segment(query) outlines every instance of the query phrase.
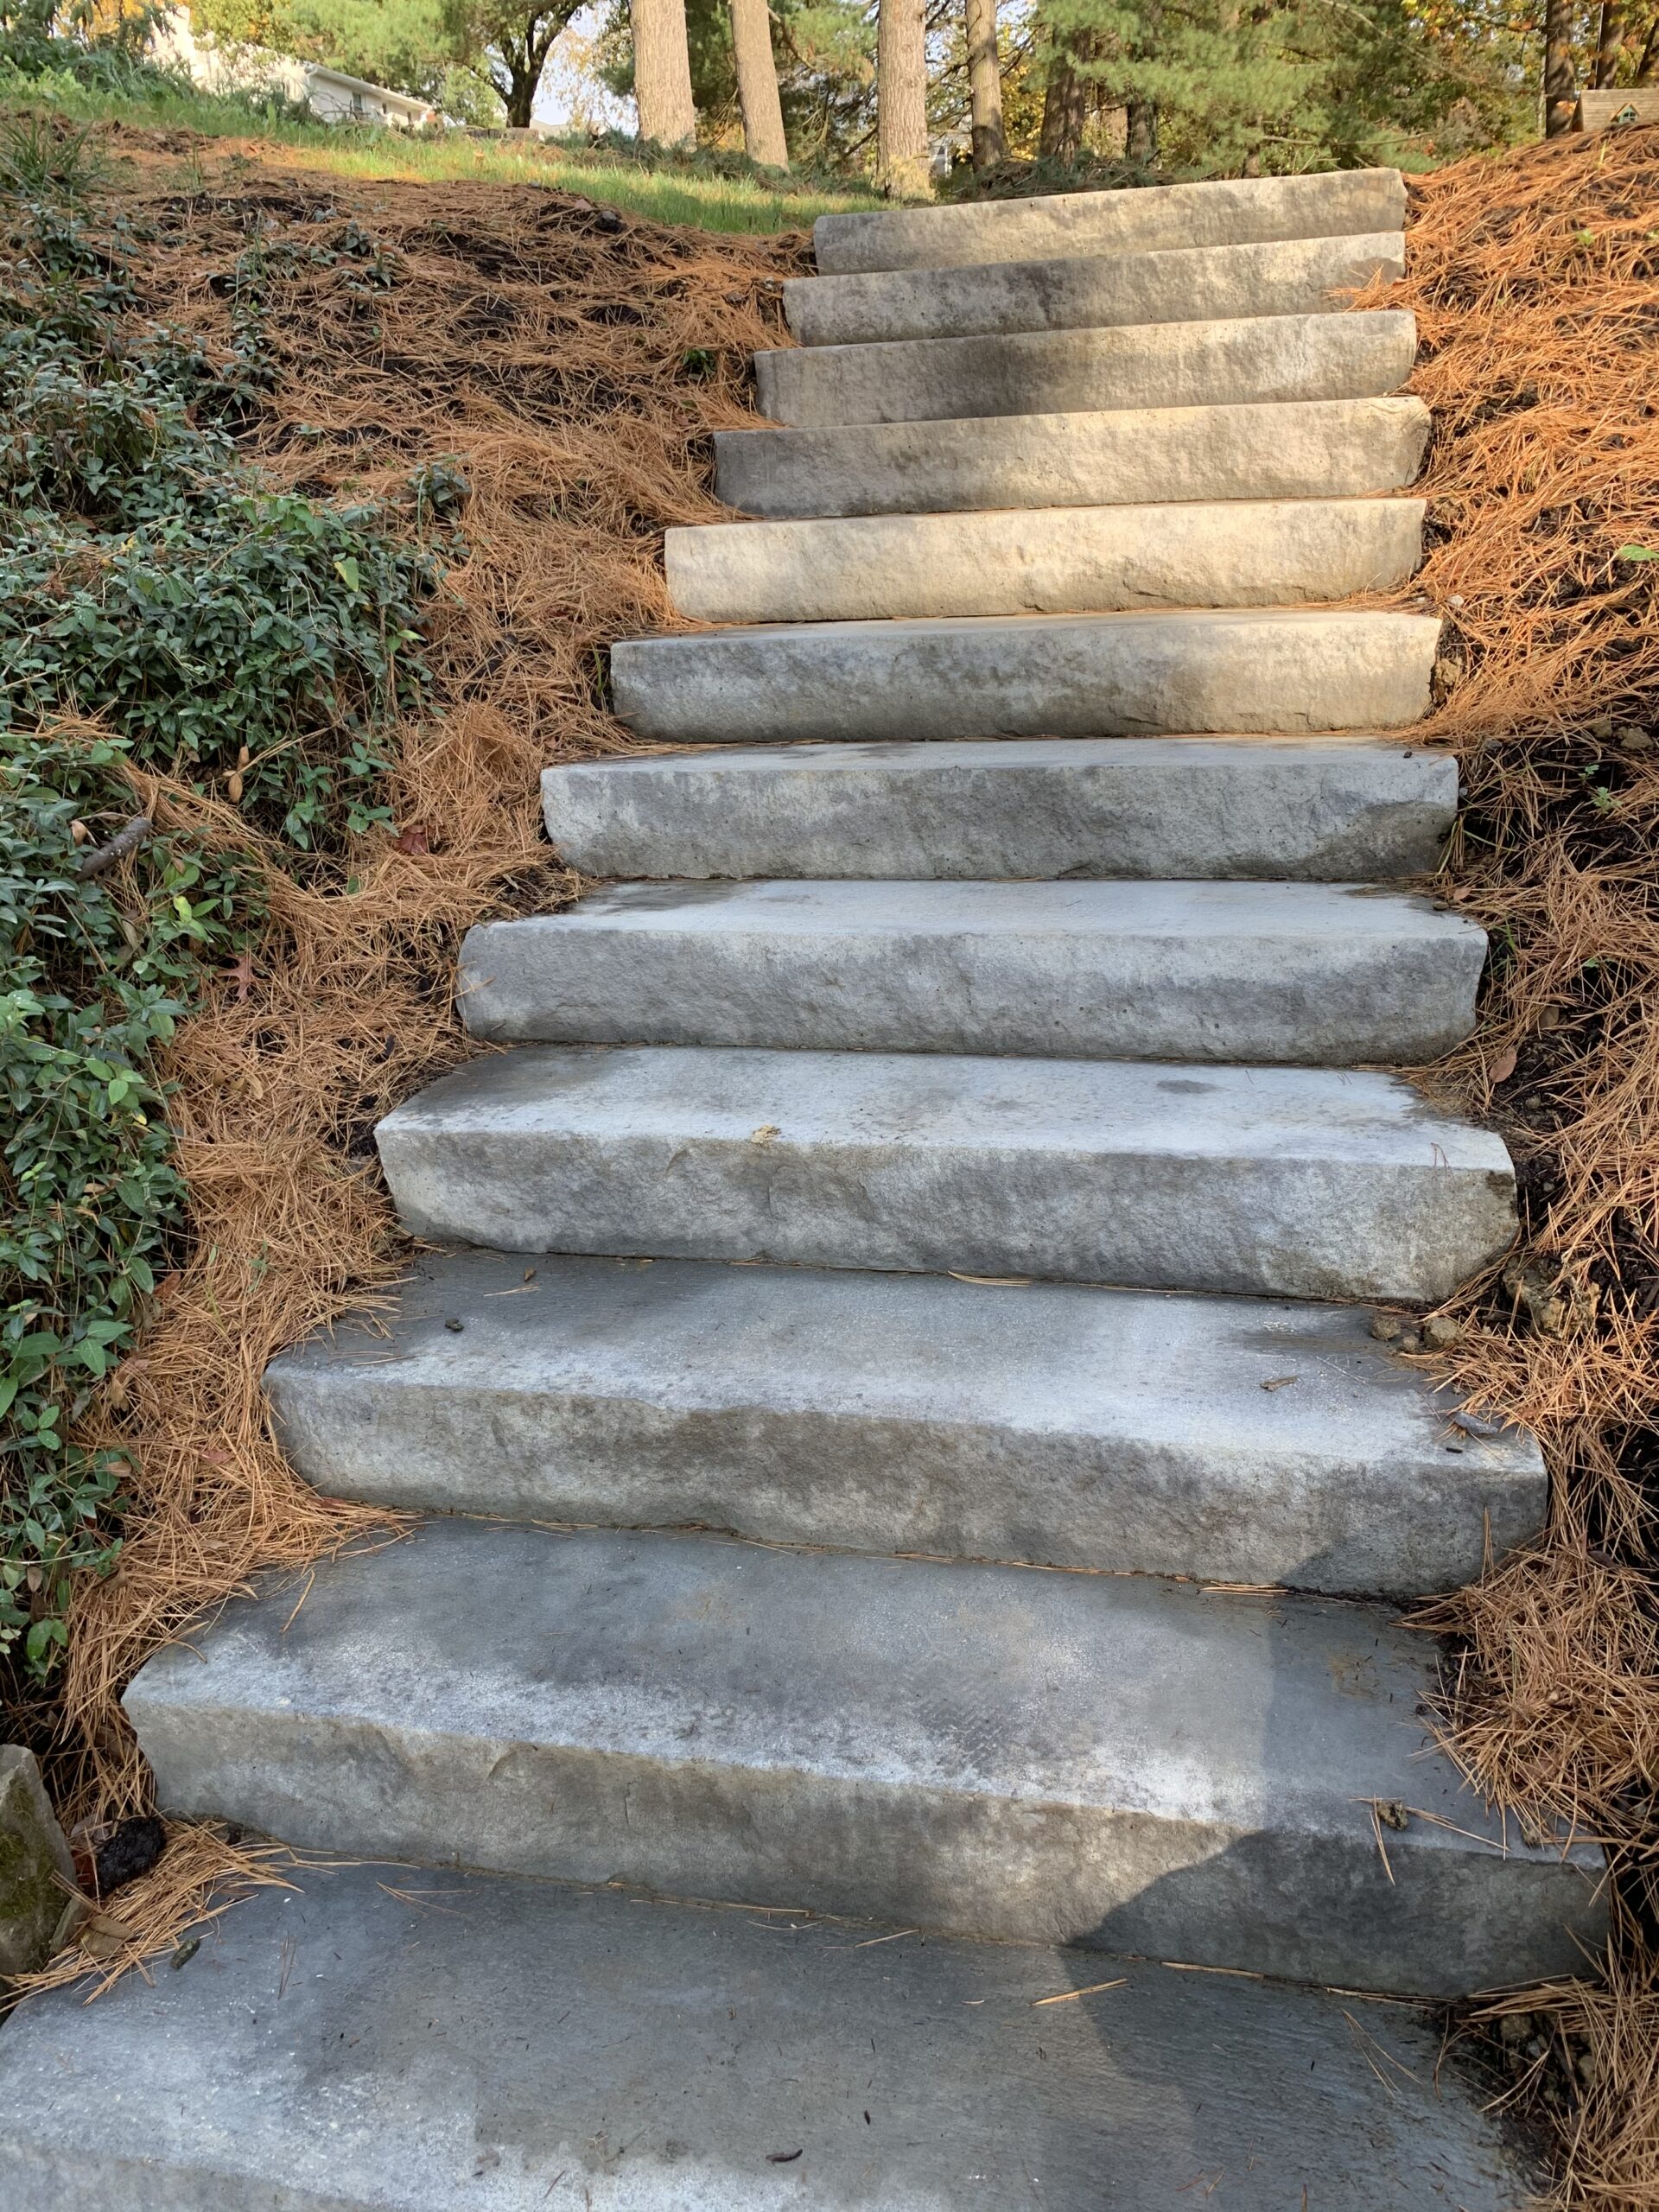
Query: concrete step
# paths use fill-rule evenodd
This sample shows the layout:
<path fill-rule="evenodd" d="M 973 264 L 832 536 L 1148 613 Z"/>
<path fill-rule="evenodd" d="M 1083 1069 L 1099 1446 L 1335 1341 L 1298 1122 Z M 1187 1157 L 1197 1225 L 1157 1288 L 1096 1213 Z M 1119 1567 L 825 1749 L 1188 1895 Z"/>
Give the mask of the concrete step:
<path fill-rule="evenodd" d="M 77 1989 L 29 2003 L 0 2038 L 0 2152 L 21 2212 L 553 2212 L 585 2204 L 608 2212 L 777 2212 L 1039 2203 L 1058 2212 L 1186 2205 L 1192 2188 L 1224 2172 L 1233 2212 L 1280 2212 L 1300 2202 L 1382 2212 L 1409 2204 L 1508 2212 L 1542 2185 L 1526 2153 L 1441 2053 L 1439 2018 L 1410 2007 L 1034 1947 L 971 1945 L 881 1927 L 664 1904 L 640 1896 L 377 1864 L 295 1870 L 292 1888 L 260 1891 L 210 1928 L 188 1971 L 127 1975 L 89 2006 Z"/>
<path fill-rule="evenodd" d="M 1015 1274 L 1137 1287 L 1302 1297 L 1437 1300 L 1505 1249 L 1514 1234 L 1513 1172 L 1500 1139 L 1434 1111 L 1420 1094 L 1393 1077 L 1315 1070 L 721 1049 L 529 1047 L 472 1062 L 396 1109 L 377 1129 L 381 1160 L 402 1217 L 416 1236 L 506 1249 L 737 1260 L 928 1273 Z"/>
<path fill-rule="evenodd" d="M 1435 1059 L 1469 1035 L 1487 941 L 1478 925 L 1419 897 L 1361 886 L 1225 881 L 914 882 L 760 880 L 626 883 L 593 893 L 566 912 L 475 926 L 463 944 L 457 995 L 469 1030 L 493 1041 L 707 1046 L 1319 1065 Z"/>
<path fill-rule="evenodd" d="M 1373 739 L 1052 739 L 726 747 L 557 766 L 542 777 L 548 835 L 564 860 L 591 875 L 677 877 L 851 876 L 873 879 L 1116 878 L 1292 878 L 1343 880 L 1416 874 L 1433 869 L 1455 814 L 1459 779 L 1452 756 Z"/>
<path fill-rule="evenodd" d="M 1402 177 L 1395 169 L 1378 168 L 1110 191 L 1089 191 L 926 208 L 888 209 L 820 216 L 814 226 L 815 256 L 820 273 L 829 275 L 1223 245 L 1398 231 L 1405 223 L 1406 195 Z"/>
<path fill-rule="evenodd" d="M 541 1259 L 473 1251 L 423 1258 L 390 1313 L 340 1326 L 276 1360 L 265 1378 L 284 1449 L 301 1473 L 327 1493 L 409 1509 L 590 1525 L 729 1529 L 757 1540 L 1410 1596 L 1459 1586 L 1542 1526 L 1548 1484 L 1536 1442 L 1517 1431 L 1476 1440 L 1450 1423 L 1455 1405 L 1370 1336 L 1369 1309 L 1116 1292 L 1071 1286 L 970 1284 L 944 1277 L 566 1257 Z"/>
<path fill-rule="evenodd" d="M 765 351 L 754 355 L 760 412 L 780 423 L 813 427 L 862 423 L 1371 397 L 1396 391 L 1411 373 L 1416 349 L 1416 322 L 1408 312 L 1390 311 L 1267 317 Z"/>
<path fill-rule="evenodd" d="M 619 641 L 611 651 L 614 709 L 639 735 L 671 742 L 767 742 L 780 740 L 852 740 L 1319 731 L 1407 728 L 1427 712 L 1440 620 L 1383 610 L 1167 612 L 768 626 Z"/>
<path fill-rule="evenodd" d="M 716 433 L 716 487 L 721 499 L 748 514 L 771 518 L 893 514 L 926 516 L 949 511 L 1160 505 L 1193 501 L 1336 499 L 1402 490 L 1416 479 L 1428 434 L 1429 415 L 1421 400 L 1410 397 L 1296 401 L 1274 406 L 1173 407 L 868 425 L 830 429 L 767 429 Z"/>
<path fill-rule="evenodd" d="M 670 529 L 665 542 L 670 594 L 681 614 L 714 623 L 799 622 L 1207 607 L 1265 607 L 1331 601 L 1404 583 L 1421 560 L 1424 501 L 1409 498 L 1128 505 L 730 524 Z"/>
<path fill-rule="evenodd" d="M 1348 1987 L 1441 1994 L 1569 1973 L 1601 1932 L 1598 1850 L 1529 1846 L 1474 1799 L 1416 1716 L 1433 1682 L 1433 1649 L 1382 1608 L 1312 1598 L 1255 1599 L 1154 1580 L 804 1552 L 659 1534 L 574 1533 L 440 1519 L 403 1542 L 323 1566 L 302 1586 L 284 1577 L 143 1667 L 124 1700 L 163 1804 L 321 1848 L 879 1918 L 903 1927 L 1134 1953 Z M 1408 1808 L 1403 1828 L 1379 1827 L 1375 1801 Z"/>
<path fill-rule="evenodd" d="M 791 279 L 782 286 L 785 315 L 791 334 L 803 346 L 988 334 L 1328 312 L 1345 305 L 1345 295 L 1404 274 L 1404 233 L 1392 229 L 1379 233 L 1130 253 Z"/>

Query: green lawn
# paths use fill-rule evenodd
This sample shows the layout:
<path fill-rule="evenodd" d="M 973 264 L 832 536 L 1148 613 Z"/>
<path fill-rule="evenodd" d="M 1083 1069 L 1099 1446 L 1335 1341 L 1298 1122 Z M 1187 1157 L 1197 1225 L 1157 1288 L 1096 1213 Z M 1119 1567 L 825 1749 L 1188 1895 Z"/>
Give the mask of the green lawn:
<path fill-rule="evenodd" d="M 120 121 L 141 126 L 188 130 L 207 139 L 237 139 L 282 163 L 354 177 L 435 181 L 461 179 L 545 185 L 617 206 L 658 222 L 764 235 L 808 226 L 819 213 L 880 206 L 873 194 L 803 186 L 776 188 L 766 176 L 722 175 L 711 166 L 691 162 L 651 168 L 575 143 L 482 139 L 454 132 L 442 137 L 413 137 L 394 130 L 266 119 L 243 104 L 164 84 L 120 95 L 92 89 L 65 73 L 41 78 L 0 77 L 0 112 L 22 105 L 45 105 L 80 121 Z"/>

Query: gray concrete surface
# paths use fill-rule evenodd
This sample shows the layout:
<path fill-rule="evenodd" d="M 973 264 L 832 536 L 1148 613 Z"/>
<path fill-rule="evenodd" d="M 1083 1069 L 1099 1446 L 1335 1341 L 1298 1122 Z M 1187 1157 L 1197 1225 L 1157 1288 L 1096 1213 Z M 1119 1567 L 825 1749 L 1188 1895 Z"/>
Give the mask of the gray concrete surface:
<path fill-rule="evenodd" d="M 44 1963 L 74 1879 L 73 1860 L 46 1792 L 34 1753 L 19 1744 L 0 1745 L 0 1986 L 10 1976 L 31 1971 Z"/>
<path fill-rule="evenodd" d="M 1599 1849 L 1528 1846 L 1472 1797 L 1415 1714 L 1433 1681 L 1433 1648 L 1382 1608 L 1306 1597 L 1287 1604 L 1150 1580 L 760 1548 L 709 1538 L 545 1530 L 436 1520 L 404 1541 L 278 1581 L 145 1664 L 124 1698 L 162 1802 L 327 1849 L 645 1886 L 671 1895 L 868 1915 L 902 1926 L 1133 1952 L 1351 1987 L 1444 1994 L 1570 1972 L 1604 1929 Z M 1409 1808 L 1382 1852 L 1371 1800 Z"/>
<path fill-rule="evenodd" d="M 740 1260 L 936 1273 L 1017 1274 L 1141 1287 L 1294 1296 L 1438 1299 L 1506 1248 L 1514 1233 L 1513 1172 L 1500 1139 L 1440 1114 L 1395 1077 L 1317 1070 L 710 1049 L 526 1047 L 474 1061 L 394 1109 L 376 1132 L 383 1166 L 401 1215 L 416 1235 L 500 1249 Z"/>
<path fill-rule="evenodd" d="M 679 613 L 709 623 L 785 622 L 1191 607 L 1262 607 L 1339 600 L 1402 584 L 1421 562 L 1423 500 L 1365 499 L 1170 504 L 709 524 L 667 531 L 664 561 L 671 597 Z"/>
<path fill-rule="evenodd" d="M 1398 491 L 1415 480 L 1426 444 L 1430 417 L 1420 399 L 1405 397 L 1288 402 L 1276 406 L 1170 407 L 866 425 L 830 429 L 742 429 L 715 433 L 717 493 L 727 504 L 750 515 L 779 519 L 1010 508 L 1065 508 L 1233 500 L 1338 499 Z"/>
<path fill-rule="evenodd" d="M 1471 2212 L 1514 2212 L 1536 2178 L 1529 2155 L 1441 2056 L 1437 2018 L 1408 2008 L 1036 1947 L 979 1946 L 840 1923 L 664 1904 L 624 1894 L 372 1865 L 296 1870 L 296 1890 L 264 1890 L 210 1929 L 188 1969 L 127 1977 L 91 2007 L 69 1990 L 31 2003 L 0 2037 L 0 2160 L 24 2212 L 939 2212 L 1036 2203 L 1057 2212 L 1134 2212 L 1190 2203 L 1218 2173 L 1235 2212 L 1283 2212 L 1300 2201 L 1357 2212 L 1444 2204 Z M 1116 1986 L 1057 2005 L 1041 2000 L 1105 1980 Z"/>
<path fill-rule="evenodd" d="M 1453 1587 L 1480 1573 L 1487 1541 L 1499 1556 L 1541 1527 L 1548 1485 L 1537 1443 L 1517 1431 L 1476 1439 L 1451 1423 L 1456 1403 L 1370 1336 L 1370 1309 L 834 1271 L 543 1256 L 462 1251 L 423 1259 L 391 1313 L 345 1323 L 274 1361 L 265 1379 L 284 1450 L 304 1477 L 327 1493 L 408 1508 L 593 1525 L 723 1528 L 756 1539 L 1410 1596 Z"/>
<path fill-rule="evenodd" d="M 1417 344 L 1414 317 L 1398 309 L 1265 317 L 763 351 L 753 356 L 760 411 L 779 422 L 805 426 L 1223 404 L 1269 403 L 1378 396 L 1395 391 L 1411 374 Z"/>
<path fill-rule="evenodd" d="M 893 208 L 819 216 L 813 227 L 815 258 L 823 275 L 1211 246 L 1397 231 L 1404 225 L 1407 192 L 1398 170 L 1376 168 L 1282 177 L 1228 180 L 1161 188 L 1078 192 L 924 208 Z"/>
<path fill-rule="evenodd" d="M 1386 611 L 1334 609 L 1172 612 L 757 626 L 620 641 L 611 650 L 614 709 L 639 734 L 671 742 L 1108 735 L 1241 731 L 1270 733 L 1406 728 L 1427 713 L 1440 626 L 1438 617 Z"/>
<path fill-rule="evenodd" d="M 1381 741 L 1226 738 L 978 740 L 731 747 L 563 765 L 543 772 L 543 811 L 550 838 L 565 861 L 594 876 L 943 878 L 1295 878 L 1340 880 L 1415 874 L 1434 868 L 1455 812 L 1459 779 L 1452 755 Z"/>
<path fill-rule="evenodd" d="M 885 882 L 786 880 L 625 883 L 596 891 L 562 913 L 484 924 L 469 931 L 461 950 L 456 994 L 472 1033 L 497 1041 L 728 1046 L 1335 1065 L 1435 1059 L 1470 1034 L 1487 938 L 1468 918 L 1417 896 L 1368 887 L 1224 881 Z"/>
<path fill-rule="evenodd" d="M 1390 231 L 1374 234 L 1169 250 L 1082 258 L 1057 258 L 787 280 L 782 288 L 785 316 L 793 336 L 803 346 L 872 342 L 1015 331 L 1088 327 L 1330 311 L 1377 279 L 1397 281 L 1404 269 L 1404 234 Z"/>

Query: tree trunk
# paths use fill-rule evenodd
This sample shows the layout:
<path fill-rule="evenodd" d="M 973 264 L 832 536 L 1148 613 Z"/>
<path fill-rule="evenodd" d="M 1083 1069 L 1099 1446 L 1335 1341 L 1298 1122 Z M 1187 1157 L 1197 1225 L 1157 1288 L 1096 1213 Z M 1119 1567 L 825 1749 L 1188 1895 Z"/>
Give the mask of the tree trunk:
<path fill-rule="evenodd" d="M 1646 86 L 1651 82 L 1656 61 L 1659 61 L 1659 17 L 1655 19 L 1647 34 L 1633 80 L 1637 86 Z"/>
<path fill-rule="evenodd" d="M 880 0 L 878 19 L 877 75 L 877 179 L 889 193 L 929 197 L 928 143 L 925 109 L 926 73 L 924 0 Z"/>
<path fill-rule="evenodd" d="M 775 62 L 772 46 L 767 0 L 731 0 L 733 43 L 747 153 L 758 164 L 787 169 L 789 163 Z"/>
<path fill-rule="evenodd" d="M 1544 134 L 1547 139 L 1561 134 L 1570 129 L 1575 101 L 1575 84 L 1570 41 L 1572 10 L 1568 0 L 1546 0 L 1543 83 Z"/>
<path fill-rule="evenodd" d="M 969 79 L 972 124 L 972 156 L 975 170 L 982 173 L 995 168 L 1006 158 L 997 34 L 996 0 L 965 0 L 967 57 Z"/>
<path fill-rule="evenodd" d="M 643 141 L 671 147 L 695 143 L 696 118 L 691 85 L 683 0 L 629 0 L 634 58 L 634 89 L 639 114 L 639 133 Z"/>
<path fill-rule="evenodd" d="M 1598 89 L 1611 88 L 1614 84 L 1625 36 L 1624 10 L 1621 0 L 1603 0 L 1600 15 L 1599 43 L 1593 76 L 1593 86 Z"/>
<path fill-rule="evenodd" d="M 1087 34 L 1073 34 L 1069 39 L 1056 41 L 1049 62 L 1039 139 L 1039 156 L 1068 167 L 1076 162 L 1081 150 L 1089 104 L 1089 86 L 1077 73 L 1075 60 L 1089 59 L 1091 42 Z"/>
<path fill-rule="evenodd" d="M 1128 103 L 1126 156 L 1130 162 L 1144 167 L 1153 166 L 1158 159 L 1157 110 L 1155 103 L 1143 99 L 1133 99 Z"/>

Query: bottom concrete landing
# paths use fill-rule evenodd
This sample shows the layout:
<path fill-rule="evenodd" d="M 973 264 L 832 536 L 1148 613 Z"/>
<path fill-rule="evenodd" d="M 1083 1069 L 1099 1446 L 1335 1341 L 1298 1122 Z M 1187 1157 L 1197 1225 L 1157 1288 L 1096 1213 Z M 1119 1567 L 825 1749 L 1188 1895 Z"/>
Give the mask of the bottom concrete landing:
<path fill-rule="evenodd" d="M 381 1866 L 300 1873 L 301 1894 L 264 1891 L 212 1929 L 187 1970 L 127 1980 L 91 2008 L 70 1993 L 30 2005 L 0 2037 L 0 2159 L 22 2207 L 93 2206 L 108 2212 L 760 2212 L 789 2205 L 912 2212 L 1039 2206 L 1058 2212 L 1224 2203 L 1232 2212 L 1393 2212 L 1404 2205 L 1508 2212 L 1530 2193 L 1527 2158 L 1440 2057 L 1436 2022 L 1412 2008 L 1081 1954 L 887 1936 L 887 1930 Z M 1040 2001 L 1103 1981 L 1118 1985 L 1055 2005 Z"/>

